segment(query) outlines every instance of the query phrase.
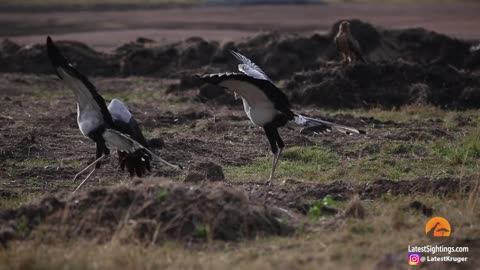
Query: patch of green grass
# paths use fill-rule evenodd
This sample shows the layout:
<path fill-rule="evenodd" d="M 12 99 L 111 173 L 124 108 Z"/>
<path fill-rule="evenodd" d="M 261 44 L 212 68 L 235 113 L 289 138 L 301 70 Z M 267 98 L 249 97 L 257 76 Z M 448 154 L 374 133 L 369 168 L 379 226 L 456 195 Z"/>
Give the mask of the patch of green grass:
<path fill-rule="evenodd" d="M 378 108 L 366 110 L 325 110 L 324 113 L 328 115 L 350 114 L 356 117 L 372 117 L 381 121 L 392 121 L 400 123 L 404 123 L 417 120 L 418 121 L 435 120 L 439 119 L 443 121 L 446 128 L 451 128 L 456 126 L 458 118 L 471 118 L 473 122 L 480 122 L 480 116 L 477 110 L 456 111 L 446 110 L 432 106 L 409 105 L 397 109 L 387 110 Z"/>
<path fill-rule="evenodd" d="M 339 163 L 340 157 L 329 149 L 323 147 L 316 146 L 312 147 L 293 147 L 285 150 L 277 166 L 276 175 L 279 178 L 296 178 L 317 181 L 322 181 L 336 174 L 337 168 L 340 167 Z M 271 158 L 256 161 L 251 165 L 239 167 L 226 167 L 225 172 L 228 179 L 236 180 L 245 179 L 264 179 L 268 178 L 272 167 Z"/>
<path fill-rule="evenodd" d="M 28 231 L 28 221 L 26 217 L 24 216 L 22 216 L 22 217 L 17 223 L 15 227 L 15 229 L 18 233 L 23 234 L 25 235 Z"/>
<path fill-rule="evenodd" d="M 451 142 L 447 140 L 443 139 L 438 141 L 433 144 L 433 150 L 437 156 L 448 161 L 452 165 L 473 165 L 480 160 L 480 129 L 478 128 L 473 130 L 460 142 Z"/>
<path fill-rule="evenodd" d="M 66 162 L 65 161 L 51 160 L 38 158 L 35 158 L 31 159 L 26 159 L 22 161 L 8 160 L 5 163 L 12 172 L 12 173 L 16 172 L 14 168 L 35 168 L 56 167 L 79 167 L 81 164 L 81 162 L 77 160 L 70 160 Z"/>
<path fill-rule="evenodd" d="M 32 86 L 29 90 L 28 94 L 24 95 L 26 99 L 35 99 L 35 101 L 49 102 L 53 102 L 65 97 L 73 96 L 73 94 L 70 89 L 66 88 L 68 87 L 63 87 L 60 89 L 55 88 L 49 89 Z"/>
<path fill-rule="evenodd" d="M 379 151 L 353 158 L 340 155 L 325 147 L 314 146 L 306 147 L 293 147 L 286 150 L 277 167 L 276 177 L 280 179 L 292 178 L 316 182 L 327 182 L 339 180 L 354 181 L 370 181 L 381 178 L 396 180 L 414 179 L 422 177 L 429 177 L 434 178 L 455 175 L 472 175 L 479 169 L 480 149 L 480 129 L 475 129 L 461 141 L 453 141 L 441 138 L 434 141 L 395 142 L 372 142 L 379 147 Z M 271 168 L 271 159 L 264 158 L 246 166 L 225 168 L 227 179 L 236 180 L 262 180 L 268 178 Z M 360 147 L 353 145 L 354 152 L 361 151 Z"/>
<path fill-rule="evenodd" d="M 47 167 L 59 165 L 53 161 L 49 160 L 41 159 L 28 159 L 23 161 L 17 162 L 15 162 L 15 165 L 19 167 L 30 168 Z"/>
<path fill-rule="evenodd" d="M 35 197 L 33 194 L 19 194 L 14 196 L 5 198 L 0 198 L 0 208 L 15 208 L 27 202 L 33 200 L 31 199 Z"/>
<path fill-rule="evenodd" d="M 204 224 L 199 224 L 201 225 L 197 225 L 194 232 L 193 231 L 193 236 L 196 238 L 202 239 L 206 239 L 208 236 L 209 231 L 209 227 L 208 226 Z"/>
<path fill-rule="evenodd" d="M 157 197 L 159 201 L 163 201 L 167 198 L 168 194 L 169 194 L 167 190 L 163 189 L 162 189 L 158 191 L 157 196 Z"/>

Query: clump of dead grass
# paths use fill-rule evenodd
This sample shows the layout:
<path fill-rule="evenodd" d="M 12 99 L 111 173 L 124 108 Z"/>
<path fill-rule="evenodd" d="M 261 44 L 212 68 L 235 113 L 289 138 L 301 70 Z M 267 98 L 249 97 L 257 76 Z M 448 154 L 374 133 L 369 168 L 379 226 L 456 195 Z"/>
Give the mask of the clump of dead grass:
<path fill-rule="evenodd" d="M 165 240 L 190 241 L 200 241 L 217 239 L 229 241 L 261 235 L 284 235 L 293 231 L 286 217 L 279 215 L 279 211 L 273 207 L 251 201 L 245 192 L 222 183 L 199 185 L 189 185 L 166 181 L 162 179 L 152 179 L 134 186 L 122 186 L 110 188 L 99 188 L 77 194 L 55 204 L 56 208 L 48 211 L 41 205 L 24 206 L 18 210 L 10 210 L 8 223 L 17 228 L 25 222 L 24 237 L 48 239 L 55 241 L 83 238 L 104 242 L 118 237 L 125 241 L 159 243 Z"/>
<path fill-rule="evenodd" d="M 348 204 L 344 212 L 344 216 L 347 217 L 357 218 L 360 219 L 364 219 L 366 215 L 366 210 L 361 201 L 359 195 L 355 195 Z"/>

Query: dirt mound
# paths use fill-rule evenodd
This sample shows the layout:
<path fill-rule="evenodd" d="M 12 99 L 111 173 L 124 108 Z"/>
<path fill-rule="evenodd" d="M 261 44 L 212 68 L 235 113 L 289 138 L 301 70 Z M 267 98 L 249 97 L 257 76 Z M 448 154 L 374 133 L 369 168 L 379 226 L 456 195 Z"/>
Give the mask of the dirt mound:
<path fill-rule="evenodd" d="M 274 208 L 253 202 L 244 192 L 220 183 L 195 186 L 166 182 L 158 183 L 158 179 L 153 179 L 131 187 L 100 188 L 75 195 L 62 201 L 52 197 L 43 200 L 39 203 L 18 208 L 0 211 L 0 222 L 5 230 L 12 229 L 17 232 L 17 239 L 36 236 L 37 230 L 42 238 L 52 234 L 52 239 L 69 239 L 82 237 L 105 241 L 117 236 L 129 241 L 159 242 L 168 239 L 191 241 L 195 240 L 218 239 L 230 241 L 262 234 L 285 235 L 293 230 Z"/>
<path fill-rule="evenodd" d="M 332 108 L 355 108 L 362 107 L 366 108 L 377 107 L 393 108 L 409 104 L 419 103 L 451 108 L 477 108 L 480 103 L 480 77 L 459 71 L 450 66 L 438 65 L 426 65 L 410 62 L 397 61 L 393 62 L 361 63 L 344 68 L 337 65 L 333 66 L 326 63 L 316 71 L 298 73 L 287 83 L 286 88 L 293 102 L 305 105 L 314 105 Z"/>
<path fill-rule="evenodd" d="M 0 46 L 0 72 L 44 73 L 53 73 L 53 69 L 51 65 L 46 52 L 46 48 L 44 44 L 37 44 L 30 46 L 20 46 L 8 40 L 4 40 Z M 117 75 L 118 65 L 114 60 L 113 56 L 97 52 L 92 49 L 83 43 L 70 41 L 59 41 L 58 44 L 64 54 L 71 62 L 77 68 L 88 74 L 94 74 L 97 76 L 112 76 Z"/>
<path fill-rule="evenodd" d="M 368 62 L 343 68 L 338 62 L 340 58 L 333 41 L 340 22 L 335 23 L 328 34 L 305 36 L 288 33 L 263 32 L 243 41 L 222 43 L 195 37 L 172 43 L 160 43 L 144 38 L 121 46 L 109 54 L 97 52 L 78 42 L 59 41 L 58 45 L 75 66 L 87 75 L 104 76 L 120 76 L 137 75 L 180 79 L 179 84 L 170 86 L 169 93 L 201 88 L 197 101 L 211 101 L 222 104 L 235 104 L 235 99 L 218 88 L 203 87 L 193 78 L 195 74 L 236 70 L 237 60 L 230 56 L 229 50 L 238 50 L 260 65 L 273 80 L 287 80 L 287 90 L 296 103 L 332 107 L 396 107 L 413 103 L 423 103 L 453 108 L 478 108 L 480 99 L 480 76 L 466 72 L 480 67 L 479 51 L 471 49 L 473 44 L 423 29 L 386 30 L 358 20 L 351 20 L 352 32 L 358 40 Z M 47 58 L 44 44 L 23 47 L 5 39 L 0 47 L 0 72 L 54 73 Z"/>
<path fill-rule="evenodd" d="M 51 196 L 46 198 L 35 204 L 22 206 L 16 209 L 0 209 L 0 244 L 6 245 L 11 239 L 50 239 L 56 241 L 79 238 L 93 239 L 102 242 L 117 237 L 125 241 L 158 242 L 168 239 L 190 242 L 217 239 L 230 241 L 262 235 L 284 235 L 290 233 L 302 219 L 298 213 L 307 215 L 312 206 L 328 196 L 335 201 L 344 201 L 351 200 L 351 205 L 345 209 L 344 215 L 362 218 L 365 214 L 365 210 L 360 204 L 360 200 L 375 199 L 385 195 L 428 194 L 444 197 L 454 194 L 469 192 L 471 182 L 452 178 L 432 179 L 421 178 L 413 180 L 394 181 L 382 179 L 366 183 L 335 182 L 326 184 L 305 183 L 290 179 L 285 184 L 272 186 L 255 183 L 247 183 L 231 185 L 220 182 L 197 185 L 170 182 L 157 178 L 134 182 L 132 186 L 120 186 L 108 188 L 98 188 L 61 199 Z M 420 211 L 427 215 L 432 215 L 434 210 L 417 202 L 405 207 Z"/>
<path fill-rule="evenodd" d="M 69 59 L 88 75 L 114 76 L 119 75 L 147 75 L 167 77 L 176 77 L 192 70 L 201 71 L 213 66 L 208 70 L 233 69 L 237 61 L 227 53 L 231 49 L 238 50 L 247 55 L 263 68 L 274 79 L 288 78 L 295 72 L 315 69 L 325 60 L 341 59 L 332 43 L 340 22 L 336 22 L 328 35 L 314 34 L 310 36 L 303 36 L 295 34 L 270 32 L 263 32 L 244 41 L 221 44 L 215 41 L 207 41 L 198 37 L 189 38 L 181 42 L 167 43 L 158 43 L 145 38 L 140 38 L 133 42 L 121 46 L 110 54 L 99 53 L 78 42 L 59 42 L 59 46 Z M 452 65 L 458 68 L 475 65 L 475 55 L 470 49 L 472 44 L 422 29 L 392 30 L 384 30 L 358 20 L 351 20 L 352 32 L 358 40 L 367 58 L 373 61 L 395 61 L 399 59 L 422 64 L 431 64 Z M 0 72 L 11 72 L 53 73 L 47 60 L 44 44 L 23 47 L 5 39 L 0 48 Z"/>
<path fill-rule="evenodd" d="M 208 162 L 197 162 L 189 167 L 187 175 L 184 182 L 195 182 L 208 181 L 213 182 L 220 181 L 224 181 L 225 179 L 222 166 L 213 162 L 206 161 Z"/>

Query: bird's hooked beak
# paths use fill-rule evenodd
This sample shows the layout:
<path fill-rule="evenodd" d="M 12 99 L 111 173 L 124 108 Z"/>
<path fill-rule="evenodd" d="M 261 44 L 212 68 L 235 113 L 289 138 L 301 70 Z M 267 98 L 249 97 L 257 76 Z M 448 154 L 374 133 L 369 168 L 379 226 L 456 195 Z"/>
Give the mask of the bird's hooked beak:
<path fill-rule="evenodd" d="M 340 31 L 342 32 L 349 33 L 350 31 L 350 23 L 345 21 L 341 23 L 340 26 Z"/>
<path fill-rule="evenodd" d="M 234 97 L 236 101 L 237 99 L 238 101 L 239 97 L 236 92 L 234 92 Z"/>

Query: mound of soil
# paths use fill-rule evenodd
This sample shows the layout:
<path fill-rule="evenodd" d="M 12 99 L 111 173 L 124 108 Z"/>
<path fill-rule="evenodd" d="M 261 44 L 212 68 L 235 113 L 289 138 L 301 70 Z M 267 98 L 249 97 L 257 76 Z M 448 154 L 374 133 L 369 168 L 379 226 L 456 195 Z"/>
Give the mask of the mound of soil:
<path fill-rule="evenodd" d="M 111 54 L 98 53 L 83 44 L 76 42 L 58 42 L 63 52 L 80 69 L 88 75 L 112 76 L 121 75 L 149 75 L 167 77 L 177 77 L 187 71 L 201 71 L 212 65 L 217 70 L 232 70 L 236 65 L 236 60 L 229 55 L 229 50 L 238 50 L 256 62 L 272 79 L 283 79 L 291 77 L 294 72 L 313 70 L 325 60 L 341 59 L 332 42 L 340 22 L 336 22 L 328 35 L 315 34 L 309 37 L 287 33 L 263 32 L 239 43 L 230 42 L 223 44 L 214 41 L 207 41 L 198 37 L 193 37 L 180 42 L 163 44 L 142 38 L 119 47 Z M 396 61 L 400 59 L 421 64 L 440 65 L 451 65 L 458 68 L 475 67 L 477 63 L 476 52 L 471 50 L 471 43 L 419 28 L 402 30 L 386 30 L 358 20 L 350 20 L 352 33 L 358 40 L 367 58 L 371 61 Z M 53 73 L 46 57 L 45 44 L 22 47 L 6 39 L 0 46 L 0 72 L 11 72 Z"/>
<path fill-rule="evenodd" d="M 0 72 L 40 73 L 48 74 L 53 73 L 53 69 L 47 55 L 45 44 L 37 44 L 30 46 L 20 46 L 8 40 L 4 40 L 0 45 Z M 83 43 L 71 41 L 59 41 L 58 44 L 64 54 L 74 66 L 86 74 L 100 76 L 114 76 L 118 74 L 118 63 L 114 60 L 115 56 L 97 52 L 92 49 Z"/>
<path fill-rule="evenodd" d="M 343 68 L 341 66 L 324 63 L 322 67 L 314 71 L 298 73 L 287 83 L 285 87 L 293 102 L 305 105 L 313 105 L 331 108 L 368 108 L 377 107 L 394 108 L 409 104 L 427 104 L 444 107 L 460 109 L 471 108 L 478 108 L 480 101 L 480 77 L 468 73 L 460 72 L 451 66 L 441 65 L 427 65 L 411 62 L 398 61 L 394 62 L 360 63 L 355 65 Z"/>
<path fill-rule="evenodd" d="M 224 181 L 225 179 L 222 166 L 213 162 L 206 161 L 208 162 L 197 162 L 189 167 L 187 175 L 184 182 L 195 182 L 208 181 L 213 182 L 220 181 Z"/>
<path fill-rule="evenodd" d="M 0 210 L 1 231 L 17 231 L 16 239 L 34 237 L 37 231 L 45 237 L 51 234 L 53 239 L 69 239 L 81 237 L 107 241 L 116 235 L 130 241 L 159 242 L 166 239 L 182 240 L 186 241 L 219 239 L 229 241 L 264 234 L 284 235 L 292 232 L 292 228 L 283 217 L 279 216 L 274 208 L 251 201 L 245 192 L 220 183 L 196 186 L 165 182 L 144 182 L 132 187 L 100 188 L 75 195 L 65 200 L 49 197 L 36 204 L 24 206 L 17 209 Z M 3 243 L 14 237 L 6 233 L 7 239 L 2 239 Z"/>
<path fill-rule="evenodd" d="M 97 188 L 62 199 L 52 196 L 47 197 L 35 204 L 25 205 L 15 209 L 0 209 L 0 244 L 5 245 L 11 240 L 34 239 L 57 241 L 79 238 L 93 239 L 102 242 L 117 237 L 125 241 L 152 243 L 158 243 L 168 239 L 187 242 L 217 239 L 231 241 L 262 235 L 286 235 L 292 232 L 302 219 L 299 214 L 306 215 L 314 204 L 328 196 L 337 201 L 351 200 L 350 204 L 343 212 L 345 216 L 361 218 L 366 215 L 360 200 L 377 199 L 386 194 L 396 195 L 427 194 L 443 197 L 470 191 L 470 181 L 452 178 L 432 179 L 422 178 L 411 180 L 394 181 L 382 179 L 366 183 L 335 182 L 326 184 L 305 183 L 290 179 L 285 184 L 272 186 L 255 183 L 246 183 L 235 186 L 219 182 L 194 185 L 187 183 L 170 182 L 157 178 L 136 182 L 131 186 L 121 186 L 106 188 Z M 434 210 L 417 202 L 405 207 L 421 211 L 425 215 L 432 215 Z M 339 209 L 326 209 L 335 215 Z"/>
<path fill-rule="evenodd" d="M 121 46 L 109 54 L 97 52 L 78 42 L 59 41 L 58 45 L 71 62 L 88 76 L 119 76 L 138 75 L 180 79 L 180 85 L 171 87 L 170 92 L 198 88 L 198 81 L 191 78 L 193 74 L 236 70 L 237 60 L 229 54 L 229 50 L 238 50 L 260 65 L 273 80 L 288 80 L 287 88 L 295 102 L 334 108 L 347 107 L 372 107 L 376 106 L 395 107 L 417 102 L 455 108 L 478 108 L 480 97 L 479 87 L 480 77 L 466 72 L 480 68 L 480 52 L 472 49 L 472 43 L 456 39 L 423 29 L 386 30 L 358 20 L 351 20 L 351 30 L 361 46 L 368 63 L 344 68 L 336 62 L 340 57 L 333 43 L 340 22 L 335 23 L 328 34 L 305 36 L 288 33 L 262 32 L 244 41 L 221 43 L 196 37 L 173 43 L 159 43 L 143 38 Z M 47 58 L 44 44 L 23 47 L 5 39 L 0 46 L 0 72 L 54 73 Z M 203 88 L 198 100 L 219 99 L 219 103 L 233 103 L 233 99 L 218 89 Z"/>

